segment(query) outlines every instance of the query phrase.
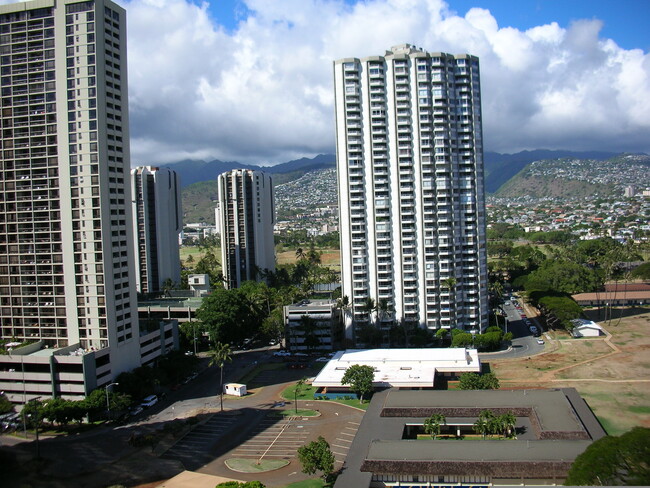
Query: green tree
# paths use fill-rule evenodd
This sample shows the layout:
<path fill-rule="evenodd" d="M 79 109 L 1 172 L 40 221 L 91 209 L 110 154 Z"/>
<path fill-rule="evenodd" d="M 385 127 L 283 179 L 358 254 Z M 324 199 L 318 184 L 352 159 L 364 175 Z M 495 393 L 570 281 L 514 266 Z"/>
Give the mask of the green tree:
<path fill-rule="evenodd" d="M 440 433 L 441 429 L 441 425 L 446 425 L 446 417 L 443 415 L 434 413 L 424 421 L 424 429 L 425 433 L 431 435 L 434 440 Z"/>
<path fill-rule="evenodd" d="M 8 399 L 4 392 L 0 392 L 0 414 L 4 414 L 12 411 L 13 409 L 13 405 Z"/>
<path fill-rule="evenodd" d="M 528 292 L 537 291 L 549 291 L 573 294 L 583 292 L 590 292 L 598 289 L 602 282 L 597 272 L 585 265 L 573 263 L 569 261 L 547 260 L 536 270 L 530 273 L 526 281 L 525 287 Z"/>
<path fill-rule="evenodd" d="M 211 367 L 217 365 L 220 369 L 220 408 L 223 412 L 223 369 L 226 362 L 232 361 L 232 354 L 229 344 L 216 343 L 212 349 L 208 352 L 210 359 L 208 366 Z"/>
<path fill-rule="evenodd" d="M 334 468 L 335 457 L 331 451 L 328 442 L 320 435 L 318 439 L 298 448 L 298 458 L 302 466 L 302 471 L 307 474 L 313 474 L 317 471 L 322 471 L 324 479 L 326 478 L 333 472 Z"/>
<path fill-rule="evenodd" d="M 638 486 L 650 486 L 650 428 L 636 427 L 630 431 L 620 436 L 606 436 L 594 442 L 581 454 L 576 458 L 565 481 L 565 485 L 577 486 L 583 485 Z"/>
<path fill-rule="evenodd" d="M 207 297 L 203 301 L 200 308 L 196 312 L 197 319 L 202 322 L 210 336 L 211 342 L 237 343 L 257 332 L 260 324 L 256 321 L 257 317 L 251 310 L 250 302 L 244 294 L 238 289 L 229 289 L 217 288 Z"/>
<path fill-rule="evenodd" d="M 298 397 L 301 396 L 303 390 L 305 386 L 306 380 L 304 377 L 297 382 L 295 387 L 294 390 L 294 405 L 296 416 L 298 413 Z"/>
<path fill-rule="evenodd" d="M 363 404 L 364 395 L 369 394 L 373 391 L 374 370 L 371 366 L 365 365 L 352 365 L 346 369 L 341 381 L 342 385 L 350 385 L 352 391 L 353 391 L 360 396 L 360 400 Z"/>
<path fill-rule="evenodd" d="M 632 278 L 643 279 L 650 279 L 650 262 L 649 262 L 641 264 L 632 271 L 631 276 Z"/>
<path fill-rule="evenodd" d="M 515 415 L 511 411 L 500 416 L 501 422 L 503 429 L 503 433 L 504 437 L 508 437 L 514 435 L 514 431 L 516 424 L 517 419 Z"/>
<path fill-rule="evenodd" d="M 490 423 L 495 415 L 489 410 L 481 411 L 477 419 L 473 425 L 473 430 L 478 434 L 482 435 L 484 440 L 488 434 L 490 434 L 491 425 Z"/>
<path fill-rule="evenodd" d="M 464 390 L 476 390 L 499 389 L 499 382 L 494 373 L 487 373 L 482 375 L 475 373 L 467 372 L 469 373 L 461 373 L 459 380 L 459 389 Z"/>

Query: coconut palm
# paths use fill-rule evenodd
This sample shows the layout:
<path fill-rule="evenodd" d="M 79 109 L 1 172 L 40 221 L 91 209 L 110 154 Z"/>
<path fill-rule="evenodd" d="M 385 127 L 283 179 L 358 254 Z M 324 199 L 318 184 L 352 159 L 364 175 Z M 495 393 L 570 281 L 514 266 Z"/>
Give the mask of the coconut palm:
<path fill-rule="evenodd" d="M 501 415 L 502 423 L 504 430 L 504 437 L 508 437 L 514 435 L 514 430 L 516 423 L 516 418 L 512 411 Z"/>
<path fill-rule="evenodd" d="M 424 421 L 424 429 L 425 433 L 430 434 L 435 441 L 436 436 L 440 434 L 441 429 L 441 425 L 446 425 L 446 417 L 441 414 L 436 414 L 434 413 L 428 418 Z"/>
<path fill-rule="evenodd" d="M 232 361 L 232 353 L 230 345 L 217 342 L 209 352 L 210 360 L 207 366 L 211 367 L 217 365 L 220 369 L 220 406 L 222 412 L 223 410 L 223 369 L 225 362 L 229 362 Z"/>

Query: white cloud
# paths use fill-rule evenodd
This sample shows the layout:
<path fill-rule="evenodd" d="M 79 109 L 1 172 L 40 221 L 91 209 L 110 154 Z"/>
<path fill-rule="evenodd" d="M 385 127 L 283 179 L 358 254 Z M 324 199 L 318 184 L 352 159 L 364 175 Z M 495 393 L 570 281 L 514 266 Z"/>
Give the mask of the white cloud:
<path fill-rule="evenodd" d="M 332 81 L 332 61 L 337 58 L 376 55 L 396 44 L 411 43 L 430 51 L 477 54 L 481 59 L 485 149 L 506 152 L 537 148 L 553 148 L 650 151 L 650 56 L 640 50 L 625 50 L 598 35 L 603 24 L 597 20 L 579 20 L 565 29 L 554 23 L 521 31 L 500 25 L 487 9 L 474 8 L 461 18 L 440 0 L 369 0 L 350 5 L 338 0 L 245 0 L 247 14 L 232 32 L 227 32 L 210 17 L 207 3 L 198 5 L 182 0 L 133 0 L 126 3 L 129 26 L 129 78 L 133 164 L 152 163 L 188 158 L 212 158 L 266 164 L 335 150 Z"/>

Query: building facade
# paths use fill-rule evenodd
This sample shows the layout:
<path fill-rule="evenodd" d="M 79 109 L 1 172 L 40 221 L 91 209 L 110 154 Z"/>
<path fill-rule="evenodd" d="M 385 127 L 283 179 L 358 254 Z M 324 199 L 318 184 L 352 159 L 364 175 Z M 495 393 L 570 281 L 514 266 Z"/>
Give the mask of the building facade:
<path fill-rule="evenodd" d="M 283 312 L 285 324 L 286 347 L 293 352 L 328 352 L 333 350 L 335 345 L 340 344 L 342 338 L 340 332 L 341 316 L 334 300 L 304 300 L 297 303 L 283 307 Z"/>
<path fill-rule="evenodd" d="M 0 336 L 4 344 L 0 364 L 0 387 L 14 401 L 21 402 L 42 394 L 80 396 L 99 386 L 108 384 L 119 374 L 143 363 L 135 284 L 131 269 L 134 258 L 131 212 L 126 32 L 125 10 L 111 1 L 38 0 L 0 6 L 0 59 L 2 151 L 0 165 Z M 41 363 L 51 366 L 48 374 Z M 20 367 L 9 365 L 19 359 Z"/>
<path fill-rule="evenodd" d="M 220 229 L 224 282 L 227 288 L 238 288 L 243 281 L 261 279 L 265 270 L 275 271 L 275 261 L 273 227 L 275 220 L 272 180 L 270 176 L 258 171 L 238 169 L 223 173 L 218 178 L 218 205 L 216 211 L 216 221 Z"/>
<path fill-rule="evenodd" d="M 373 323 L 386 330 L 395 323 L 407 323 L 431 329 L 452 328 L 479 330 L 486 326 L 488 313 L 483 164 L 479 62 L 475 56 L 427 52 L 409 45 L 393 47 L 383 56 L 341 59 L 334 62 L 337 152 L 342 268 L 342 293 L 349 298 L 350 308 L 346 313 L 346 336 L 354 340 L 354 326 Z"/>
<path fill-rule="evenodd" d="M 136 280 L 137 291 L 141 293 L 153 293 L 162 291 L 165 281 L 170 280 L 177 285 L 180 281 L 179 235 L 182 230 L 182 220 L 180 184 L 176 172 L 167 168 L 145 166 L 131 170 L 131 188 L 133 199 L 132 205 L 134 232 L 137 241 L 135 247 L 137 275 Z"/>

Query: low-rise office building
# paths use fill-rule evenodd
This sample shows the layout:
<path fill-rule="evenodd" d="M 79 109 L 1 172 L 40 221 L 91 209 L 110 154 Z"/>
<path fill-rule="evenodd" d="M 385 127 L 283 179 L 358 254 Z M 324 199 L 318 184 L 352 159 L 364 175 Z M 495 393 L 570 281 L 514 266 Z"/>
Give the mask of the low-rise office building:
<path fill-rule="evenodd" d="M 481 363 L 476 349 L 454 348 L 422 348 L 420 349 L 379 349 L 338 351 L 325 366 L 313 381 L 313 386 L 318 389 L 318 394 L 349 393 L 350 387 L 341 383 L 342 378 L 348 368 L 354 365 L 366 365 L 372 367 L 375 372 L 373 386 L 377 389 L 391 388 L 428 389 L 434 388 L 437 377 L 453 378 L 465 372 L 481 373 Z"/>
<path fill-rule="evenodd" d="M 286 342 L 286 347 L 295 352 L 318 352 L 332 351 L 335 343 L 341 339 L 342 333 L 342 325 L 340 311 L 333 300 L 303 300 L 295 304 L 285 306 L 284 311 Z"/>
<path fill-rule="evenodd" d="M 352 444 L 336 488 L 353 486 L 379 488 L 394 486 L 418 488 L 430 487 L 544 485 L 562 484 L 574 460 L 594 441 L 607 435 L 590 409 L 574 388 L 562 389 L 462 391 L 408 391 L 392 389 L 375 394 Z M 516 417 L 515 439 L 484 439 L 468 434 L 482 410 L 490 410 L 496 415 L 511 413 Z M 464 436 L 463 441 L 423 439 L 413 433 L 423 430 L 425 420 L 434 413 L 446 416 L 446 428 L 450 437 Z"/>
<path fill-rule="evenodd" d="M 0 389 L 13 404 L 21 405 L 35 398 L 59 397 L 69 400 L 81 400 L 96 388 L 104 386 L 114 379 L 110 358 L 111 348 L 83 348 L 80 343 L 62 348 L 49 348 L 42 340 L 34 343 L 8 348 L 6 354 L 0 355 Z M 152 364 L 159 357 L 174 349 L 178 349 L 178 322 L 174 320 L 141 323 L 139 340 L 140 348 L 140 361 L 142 365 Z"/>

